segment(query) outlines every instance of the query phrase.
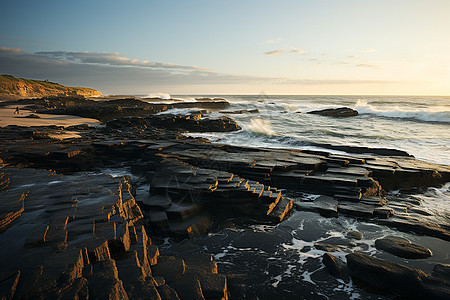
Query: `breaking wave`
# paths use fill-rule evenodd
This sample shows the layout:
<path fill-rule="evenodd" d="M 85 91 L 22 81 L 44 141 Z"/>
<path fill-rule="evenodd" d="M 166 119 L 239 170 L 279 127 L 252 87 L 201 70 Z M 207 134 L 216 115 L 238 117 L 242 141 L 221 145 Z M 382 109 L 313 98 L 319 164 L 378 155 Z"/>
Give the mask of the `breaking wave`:
<path fill-rule="evenodd" d="M 246 125 L 245 129 L 257 134 L 274 135 L 275 135 L 275 133 L 272 129 L 270 121 L 266 120 L 258 119 L 251 119 L 251 120 L 250 124 Z"/>
<path fill-rule="evenodd" d="M 450 122 L 450 112 L 447 107 L 439 106 L 423 108 L 403 108 L 397 105 L 390 107 L 378 107 L 368 104 L 367 100 L 357 100 L 355 108 L 360 114 L 371 114 L 385 117 L 394 118 L 398 118 L 413 119 L 421 121 L 430 122 L 443 122 L 447 123 Z"/>
<path fill-rule="evenodd" d="M 143 98 L 158 98 L 166 100 L 171 99 L 171 95 L 166 93 L 151 93 L 149 94 L 145 97 Z"/>

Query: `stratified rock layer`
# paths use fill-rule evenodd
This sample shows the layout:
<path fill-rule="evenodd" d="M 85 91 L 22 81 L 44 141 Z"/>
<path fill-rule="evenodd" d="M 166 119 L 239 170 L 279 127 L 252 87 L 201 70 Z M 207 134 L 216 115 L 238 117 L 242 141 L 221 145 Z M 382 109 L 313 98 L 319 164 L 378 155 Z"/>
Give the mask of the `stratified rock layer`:
<path fill-rule="evenodd" d="M 169 294 L 174 298 L 195 294 L 201 298 L 205 296 L 219 296 L 227 299 L 226 277 L 217 273 L 217 267 L 211 256 L 203 255 L 198 257 L 192 256 L 184 259 L 177 257 L 159 257 L 158 247 L 153 245 L 143 224 L 145 219 L 140 208 L 136 203 L 128 177 L 112 177 L 97 173 L 85 174 L 59 175 L 53 172 L 19 168 L 6 168 L 12 182 L 7 190 L 0 192 L 1 202 L 12 203 L 21 198 L 23 193 L 29 195 L 20 201 L 24 212 L 14 219 L 0 236 L 0 241 L 3 246 L 0 253 L 3 258 L 1 262 L 0 289 L 3 298 L 69 298 L 126 299 L 130 298 L 163 299 Z M 16 209 L 9 206 L 1 206 L 2 217 L 10 210 Z M 194 281 L 198 283 L 198 289 L 186 284 Z M 34 178 L 33 183 L 29 184 L 29 178 Z"/>

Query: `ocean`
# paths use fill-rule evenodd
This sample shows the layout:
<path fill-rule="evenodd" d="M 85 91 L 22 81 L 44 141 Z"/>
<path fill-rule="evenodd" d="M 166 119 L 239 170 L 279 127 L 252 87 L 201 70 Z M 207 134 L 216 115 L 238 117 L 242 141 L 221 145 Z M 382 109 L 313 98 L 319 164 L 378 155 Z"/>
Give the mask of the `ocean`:
<path fill-rule="evenodd" d="M 258 109 L 260 113 L 247 113 L 237 114 L 215 113 L 211 115 L 226 115 L 234 119 L 243 129 L 237 132 L 214 134 L 201 134 L 195 135 L 208 138 L 211 142 L 260 147 L 304 149 L 318 148 L 312 144 L 317 143 L 399 149 L 405 151 L 419 159 L 431 162 L 450 165 L 450 97 L 414 96 L 283 96 L 257 95 L 229 96 L 211 95 L 209 97 L 219 97 L 227 99 L 232 105 L 225 111 L 250 110 Z M 357 110 L 360 115 L 349 118 L 332 118 L 306 113 L 311 111 L 329 108 L 337 108 L 345 106 Z M 173 97 L 187 100 L 206 96 L 178 95 Z"/>
<path fill-rule="evenodd" d="M 360 231 L 364 237 L 349 248 L 332 252 L 343 263 L 348 252 L 359 251 L 431 273 L 435 264 L 442 263 L 447 264 L 449 260 L 450 242 L 438 238 L 399 231 L 394 228 L 343 216 L 335 218 L 325 218 L 316 213 L 296 209 L 288 219 L 277 225 L 242 225 L 210 233 L 205 237 L 200 237 L 178 243 L 167 238 L 159 246 L 162 254 L 175 254 L 194 247 L 213 255 L 222 272 L 246 274 L 248 287 L 245 293 L 247 299 L 394 299 L 395 295 L 379 294 L 372 290 L 366 290 L 354 282 L 330 277 L 320 260 L 325 252 L 315 247 L 315 243 L 332 241 L 347 244 L 346 234 L 350 231 Z M 213 95 L 207 96 L 179 95 L 172 97 L 188 100 L 198 97 L 218 97 L 227 99 L 232 105 L 223 112 L 212 112 L 209 116 L 230 116 L 243 128 L 239 131 L 229 133 L 187 134 L 208 138 L 211 142 L 256 147 L 310 149 L 339 152 L 317 146 L 317 144 L 346 145 L 404 150 L 418 159 L 450 166 L 450 97 L 396 96 L 270 96 L 266 95 L 244 96 L 229 96 Z M 450 182 L 443 186 L 414 191 L 390 191 L 385 195 L 388 200 L 420 201 L 420 208 L 427 220 L 441 224 L 450 224 Z M 425 260 L 408 260 L 399 258 L 376 249 L 374 240 L 387 236 L 398 236 L 432 250 L 433 256 Z M 306 113 L 317 110 L 344 106 L 357 110 L 358 116 L 347 118 L 334 118 Z M 305 194 L 295 201 L 302 201 L 307 198 L 314 199 L 319 195 Z M 166 113 L 184 113 L 186 110 L 171 110 Z M 243 113 L 229 113 L 244 109 Z M 260 112 L 247 112 L 256 109 Z"/>

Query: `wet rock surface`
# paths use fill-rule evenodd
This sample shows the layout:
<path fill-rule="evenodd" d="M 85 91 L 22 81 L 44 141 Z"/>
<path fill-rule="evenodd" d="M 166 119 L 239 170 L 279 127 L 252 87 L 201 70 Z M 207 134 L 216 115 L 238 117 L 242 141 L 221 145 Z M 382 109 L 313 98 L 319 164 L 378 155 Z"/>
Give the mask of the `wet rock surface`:
<path fill-rule="evenodd" d="M 123 113 L 110 113 L 108 109 L 123 102 L 119 101 L 103 109 L 96 105 L 85 108 L 74 107 L 80 114 L 88 111 L 100 119 L 108 120 L 104 126 L 42 127 L 26 127 L 11 126 L 0 128 L 0 158 L 3 166 L 0 170 L 0 239 L 2 256 L 14 258 L 1 263 L 0 286 L 2 294 L 26 298 L 36 294 L 48 298 L 60 293 L 69 297 L 177 299 L 206 298 L 241 298 L 247 295 L 264 298 L 289 296 L 282 290 L 290 291 L 298 295 L 310 295 L 316 290 L 310 282 L 329 281 L 330 272 L 321 269 L 321 257 L 327 252 L 323 262 L 335 277 L 346 279 L 342 255 L 334 257 L 338 253 L 370 250 L 366 238 L 381 238 L 359 228 L 346 228 L 339 238 L 332 235 L 321 237 L 322 225 L 310 226 L 317 232 L 289 229 L 291 215 L 331 222 L 337 228 L 342 220 L 351 220 L 368 228 L 380 226 L 446 242 L 450 241 L 450 226 L 446 215 L 438 215 L 422 207 L 420 199 L 413 196 L 423 188 L 442 185 L 450 180 L 450 167 L 420 161 L 406 155 L 395 155 L 388 151 L 365 149 L 359 155 L 326 153 L 321 151 L 268 149 L 212 144 L 206 140 L 188 137 L 186 132 L 221 131 L 236 130 L 239 126 L 230 119 L 208 120 L 201 112 L 184 115 L 161 114 L 131 115 L 114 119 Z M 442 263 L 433 274 L 391 266 L 381 276 L 400 278 L 406 274 L 423 274 L 410 279 L 411 284 L 425 285 L 419 295 L 448 296 L 448 281 L 442 280 L 449 272 Z M 347 264 L 352 276 L 370 285 L 375 279 L 358 275 L 370 266 L 385 264 L 367 257 L 350 254 Z M 299 254 L 290 249 L 297 244 L 303 245 L 300 252 L 313 253 L 301 264 L 306 271 L 298 272 L 291 261 L 284 273 L 278 264 L 267 264 L 272 255 L 291 255 L 282 258 L 287 261 Z M 270 278 L 268 286 L 253 271 L 262 267 L 268 274 L 285 274 Z M 79 138 L 59 140 L 50 137 L 67 132 L 78 132 Z M 399 294 L 398 287 L 387 283 L 377 287 Z M 242 266 L 222 260 L 233 252 Z M 262 257 L 245 256 L 255 250 Z M 166 245 L 166 237 L 171 237 L 171 246 Z M 348 295 L 342 290 L 330 294 Z M 67 111 L 67 103 L 60 108 Z"/>
<path fill-rule="evenodd" d="M 312 111 L 308 112 L 308 114 L 315 114 L 325 116 L 340 118 L 344 118 L 348 117 L 357 116 L 358 112 L 357 111 L 347 107 L 342 107 L 340 108 L 332 109 L 328 109 Z"/>
<path fill-rule="evenodd" d="M 394 292 L 403 297 L 407 297 L 411 299 L 448 299 L 449 293 L 449 286 L 438 278 L 429 275 L 417 269 L 415 269 L 360 253 L 355 252 L 346 256 L 348 269 L 352 277 L 357 279 L 371 286 Z"/>
<path fill-rule="evenodd" d="M 428 249 L 418 245 L 412 243 L 405 239 L 397 237 L 384 237 L 386 238 L 379 239 L 375 241 L 375 245 L 377 249 L 386 251 L 397 256 L 405 258 L 410 258 L 414 259 L 425 258 L 432 256 L 432 252 Z"/>

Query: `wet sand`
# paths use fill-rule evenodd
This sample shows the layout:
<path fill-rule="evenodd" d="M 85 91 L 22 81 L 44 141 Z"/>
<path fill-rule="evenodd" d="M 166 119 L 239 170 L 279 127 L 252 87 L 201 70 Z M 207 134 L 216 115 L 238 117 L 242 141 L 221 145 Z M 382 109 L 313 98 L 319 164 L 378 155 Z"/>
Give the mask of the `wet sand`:
<path fill-rule="evenodd" d="M 33 113 L 41 118 L 27 118 L 32 112 L 28 110 L 23 109 L 19 105 L 20 115 L 14 113 L 17 106 L 7 106 L 0 109 L 0 127 L 11 125 L 24 126 L 47 126 L 52 125 L 68 127 L 69 126 L 84 124 L 88 124 L 90 126 L 96 126 L 100 124 L 100 121 L 94 119 L 68 115 L 63 115 L 43 114 Z"/>

